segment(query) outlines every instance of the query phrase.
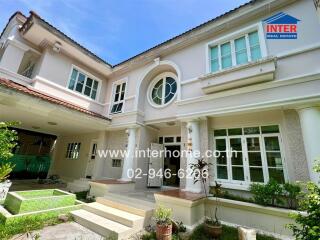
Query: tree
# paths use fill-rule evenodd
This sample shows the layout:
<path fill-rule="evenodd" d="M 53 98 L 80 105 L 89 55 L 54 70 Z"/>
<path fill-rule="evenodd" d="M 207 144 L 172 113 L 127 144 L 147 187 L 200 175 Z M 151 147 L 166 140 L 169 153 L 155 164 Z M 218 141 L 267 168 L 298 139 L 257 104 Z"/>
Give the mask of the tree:
<path fill-rule="evenodd" d="M 18 137 L 17 136 L 17 132 L 14 130 L 9 128 L 15 126 L 19 123 L 15 122 L 0 122 L 0 174 L 0 182 L 2 182 L 7 179 L 12 170 L 14 166 L 13 164 L 6 162 L 6 160 L 7 160 L 13 156 L 12 151 L 15 146 L 16 146 Z"/>

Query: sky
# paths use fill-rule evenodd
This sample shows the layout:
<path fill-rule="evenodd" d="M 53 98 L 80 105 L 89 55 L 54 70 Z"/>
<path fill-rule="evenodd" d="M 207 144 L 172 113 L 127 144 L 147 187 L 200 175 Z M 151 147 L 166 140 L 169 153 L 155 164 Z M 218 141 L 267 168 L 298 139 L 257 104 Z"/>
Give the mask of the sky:
<path fill-rule="evenodd" d="M 0 0 L 0 32 L 4 28 L 9 18 L 15 11 L 19 11 L 28 16 L 31 9 L 48 22 L 85 47 L 109 63 L 116 64 L 125 60 L 177 35 L 249 1 L 250 0 Z"/>

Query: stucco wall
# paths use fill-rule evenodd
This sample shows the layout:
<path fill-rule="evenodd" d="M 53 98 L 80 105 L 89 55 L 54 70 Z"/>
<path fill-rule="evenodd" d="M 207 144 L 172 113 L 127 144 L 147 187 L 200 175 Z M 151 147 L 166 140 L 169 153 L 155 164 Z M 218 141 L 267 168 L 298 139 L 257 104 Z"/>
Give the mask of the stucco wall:
<path fill-rule="evenodd" d="M 57 174 L 62 178 L 67 180 L 71 180 L 80 178 L 85 177 L 85 174 L 90 151 L 91 141 L 98 138 L 98 133 L 93 133 L 89 134 L 68 136 L 59 136 L 57 139 L 53 166 L 52 173 Z M 80 151 L 78 159 L 66 159 L 65 155 L 67 150 L 68 143 L 74 143 L 79 141 L 81 144 Z"/>
<path fill-rule="evenodd" d="M 67 56 L 62 53 L 57 53 L 50 50 L 46 50 L 43 55 L 41 65 L 39 69 L 38 75 L 41 77 L 61 86 L 67 88 L 68 83 L 69 79 L 72 69 L 72 65 L 81 69 L 82 69 L 95 77 L 100 80 L 102 85 L 100 91 L 99 98 L 96 100 L 102 103 L 105 103 L 106 91 L 108 90 L 105 77 L 93 71 L 88 67 L 82 64 L 78 61 Z"/>
<path fill-rule="evenodd" d="M 112 157 L 109 154 L 108 157 L 104 159 L 103 170 L 103 176 L 109 178 L 113 178 L 117 179 L 121 178 L 123 162 L 124 159 L 121 155 Z M 120 131 L 112 131 L 108 132 L 106 148 L 108 150 L 119 150 L 121 151 L 126 150 L 127 142 L 127 135 L 124 129 Z M 112 167 L 112 159 L 120 159 L 122 160 L 121 165 L 121 167 Z"/>

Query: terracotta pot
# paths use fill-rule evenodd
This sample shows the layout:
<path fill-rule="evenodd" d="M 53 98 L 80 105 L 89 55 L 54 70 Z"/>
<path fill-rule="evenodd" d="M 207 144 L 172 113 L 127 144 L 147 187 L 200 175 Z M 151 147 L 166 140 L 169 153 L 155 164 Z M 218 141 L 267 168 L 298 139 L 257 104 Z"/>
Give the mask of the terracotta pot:
<path fill-rule="evenodd" d="M 171 240 L 172 238 L 172 224 L 168 225 L 161 225 L 157 224 L 156 227 L 156 236 L 157 240 Z"/>
<path fill-rule="evenodd" d="M 222 225 L 213 225 L 205 223 L 204 222 L 204 227 L 206 232 L 212 237 L 215 238 L 219 238 L 221 236 L 222 232 Z"/>

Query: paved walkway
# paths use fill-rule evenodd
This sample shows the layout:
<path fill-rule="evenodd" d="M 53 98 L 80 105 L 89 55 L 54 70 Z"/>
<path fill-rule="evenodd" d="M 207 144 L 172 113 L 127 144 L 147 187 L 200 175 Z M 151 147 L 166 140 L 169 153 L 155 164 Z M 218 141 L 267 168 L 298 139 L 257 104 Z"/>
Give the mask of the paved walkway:
<path fill-rule="evenodd" d="M 42 229 L 43 230 L 36 231 L 31 234 L 34 236 L 36 232 L 40 234 L 40 240 L 101 240 L 105 239 L 101 236 L 82 226 L 77 223 L 73 222 L 67 222 L 69 223 L 64 223 L 53 226 L 49 226 Z M 13 236 L 12 240 L 32 240 L 31 236 L 29 238 L 25 235 L 21 236 L 18 235 L 14 237 Z"/>

